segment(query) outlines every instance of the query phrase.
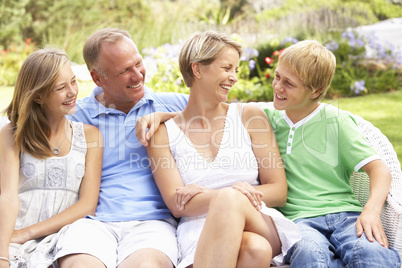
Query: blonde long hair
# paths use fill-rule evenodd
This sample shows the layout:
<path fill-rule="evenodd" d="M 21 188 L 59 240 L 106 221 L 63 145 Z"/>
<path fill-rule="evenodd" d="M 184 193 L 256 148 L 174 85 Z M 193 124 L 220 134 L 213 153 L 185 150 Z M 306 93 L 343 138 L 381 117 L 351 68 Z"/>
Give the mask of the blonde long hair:
<path fill-rule="evenodd" d="M 18 149 L 30 154 L 35 157 L 42 159 L 52 156 L 52 148 L 49 141 L 50 133 L 50 129 L 47 122 L 45 113 L 42 107 L 42 103 L 38 103 L 38 98 L 45 99 L 51 92 L 56 80 L 60 74 L 61 68 L 65 63 L 69 63 L 70 61 L 67 55 L 63 50 L 52 48 L 44 48 L 36 51 L 27 57 L 22 66 L 18 75 L 12 100 L 8 107 L 5 111 L 14 128 L 14 141 Z"/>

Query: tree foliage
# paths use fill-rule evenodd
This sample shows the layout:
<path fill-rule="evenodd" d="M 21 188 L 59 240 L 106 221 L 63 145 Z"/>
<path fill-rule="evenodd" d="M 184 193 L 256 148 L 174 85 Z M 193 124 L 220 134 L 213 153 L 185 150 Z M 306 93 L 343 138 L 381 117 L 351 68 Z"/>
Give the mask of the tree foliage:
<path fill-rule="evenodd" d="M 29 25 L 31 21 L 29 15 L 26 11 L 26 6 L 30 0 L 16 0 L 12 1 L 6 0 L 1 0 L 0 9 L 0 45 L 7 46 L 13 43 L 20 42 L 24 39 L 21 35 L 22 29 Z"/>

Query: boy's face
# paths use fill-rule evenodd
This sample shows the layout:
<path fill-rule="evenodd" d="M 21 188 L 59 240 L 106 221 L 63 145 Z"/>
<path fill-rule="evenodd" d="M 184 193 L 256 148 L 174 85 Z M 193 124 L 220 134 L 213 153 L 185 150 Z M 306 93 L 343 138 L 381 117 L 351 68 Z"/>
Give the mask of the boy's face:
<path fill-rule="evenodd" d="M 275 77 L 273 81 L 274 97 L 274 107 L 278 110 L 286 110 L 289 117 L 288 111 L 296 111 L 300 114 L 310 113 L 312 108 L 315 107 L 317 102 L 314 99 L 320 94 L 317 92 L 313 93 L 305 87 L 302 80 L 289 68 L 282 66 L 278 64 L 277 68 L 275 72 Z"/>

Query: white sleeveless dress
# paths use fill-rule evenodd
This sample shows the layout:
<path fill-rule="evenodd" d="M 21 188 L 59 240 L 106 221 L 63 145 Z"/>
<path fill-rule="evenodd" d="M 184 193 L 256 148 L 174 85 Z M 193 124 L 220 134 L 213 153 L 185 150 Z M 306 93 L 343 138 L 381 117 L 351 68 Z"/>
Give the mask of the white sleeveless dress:
<path fill-rule="evenodd" d="M 67 155 L 59 157 L 52 157 L 45 159 L 38 159 L 29 154 L 22 152 L 20 156 L 19 195 L 19 201 L 20 207 L 18 216 L 16 222 L 15 229 L 20 229 L 45 220 L 50 218 L 61 212 L 76 203 L 78 199 L 79 190 L 85 171 L 85 159 L 87 148 L 84 131 L 82 123 L 71 121 L 73 132 L 70 151 Z M 22 245 L 13 243 L 10 244 L 10 255 L 11 267 L 33 267 L 38 268 L 51 266 L 53 259 L 53 251 L 57 238 L 57 234 L 52 234 L 46 237 L 28 241 Z"/>
<path fill-rule="evenodd" d="M 226 118 L 223 116 L 217 120 L 225 120 L 221 144 L 216 158 L 211 162 L 206 160 L 197 151 L 190 141 L 172 119 L 165 122 L 169 138 L 170 149 L 182 178 L 185 186 L 192 183 L 212 189 L 217 189 L 231 186 L 237 182 L 247 182 L 254 186 L 259 184 L 258 177 L 258 164 L 252 149 L 250 137 L 241 120 L 238 103 L 234 103 L 229 105 L 229 107 Z M 180 259 L 177 268 L 187 267 L 193 263 L 197 243 L 206 219 L 206 215 L 196 217 L 182 217 L 178 226 L 177 234 L 180 250 Z M 274 258 L 272 263 L 278 265 L 282 264 L 284 256 L 290 247 L 296 242 L 301 239 L 301 235 L 296 224 L 285 218 L 281 213 L 274 209 L 268 208 L 265 205 L 261 212 L 272 217 L 282 243 L 282 253 Z"/>

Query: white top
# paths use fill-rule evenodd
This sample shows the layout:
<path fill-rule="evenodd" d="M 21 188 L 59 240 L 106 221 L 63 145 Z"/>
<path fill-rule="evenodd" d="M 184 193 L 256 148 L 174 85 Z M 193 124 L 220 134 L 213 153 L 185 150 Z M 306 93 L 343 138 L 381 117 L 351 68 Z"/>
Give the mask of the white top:
<path fill-rule="evenodd" d="M 71 123 L 73 129 L 72 144 L 70 151 L 67 155 L 59 157 L 52 157 L 42 160 L 34 157 L 24 152 L 21 153 L 20 162 L 19 191 L 19 196 L 20 208 L 15 228 L 20 229 L 25 227 L 47 219 L 59 213 L 74 204 L 78 199 L 78 195 L 80 184 L 85 172 L 85 157 L 87 149 L 85 137 L 82 123 L 72 122 Z"/>
<path fill-rule="evenodd" d="M 78 199 L 79 190 L 85 171 L 85 158 L 87 150 L 87 146 L 83 127 L 82 123 L 70 121 L 73 131 L 70 151 L 67 155 L 59 157 L 52 157 L 45 159 L 38 159 L 27 153 L 21 151 L 20 160 L 19 193 L 20 210 L 16 222 L 15 229 L 20 229 L 45 220 L 54 216 L 76 203 Z M 34 263 L 38 268 L 41 263 L 46 268 L 52 261 L 52 248 L 55 242 L 53 238 L 54 233 L 45 238 L 27 241 L 24 245 L 10 243 L 10 259 L 12 262 L 12 267 L 30 267 L 30 263 Z M 35 261 L 31 260 L 35 257 Z"/>
<path fill-rule="evenodd" d="M 238 182 L 247 182 L 253 185 L 258 185 L 258 164 L 251 146 L 251 140 L 249 135 L 241 120 L 241 116 L 238 108 L 240 104 L 234 103 L 229 105 L 220 146 L 217 156 L 210 162 L 205 159 L 197 151 L 191 142 L 185 135 L 183 131 L 177 126 L 173 119 L 165 122 L 169 138 L 170 149 L 185 185 L 192 183 L 209 188 L 215 189 L 229 187 Z M 177 230 L 177 235 L 180 247 L 181 258 L 177 267 L 178 268 L 186 267 L 193 263 L 195 251 L 199 237 L 205 222 L 206 215 L 196 217 L 182 217 Z M 283 238 L 284 233 L 277 227 L 282 243 L 282 249 L 286 252 L 293 243 L 300 239 L 298 229 L 296 225 L 283 217 L 278 211 L 264 207 L 263 213 L 270 215 L 273 219 L 275 224 L 277 224 L 276 218 L 281 221 L 282 226 L 283 220 L 286 224 L 286 231 L 292 238 Z M 283 259 L 282 253 L 279 262 Z M 294 233 L 292 229 L 297 233 L 293 237 Z"/>

